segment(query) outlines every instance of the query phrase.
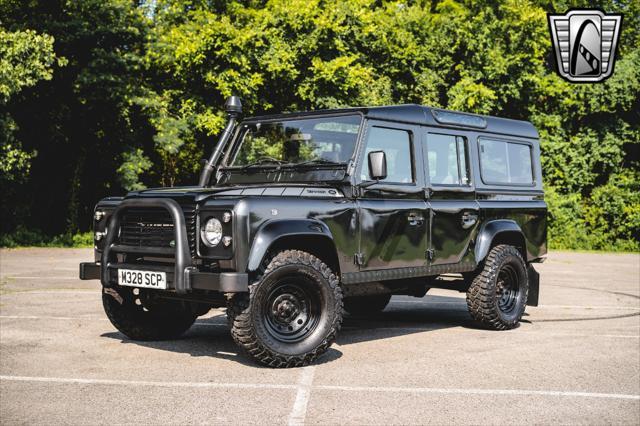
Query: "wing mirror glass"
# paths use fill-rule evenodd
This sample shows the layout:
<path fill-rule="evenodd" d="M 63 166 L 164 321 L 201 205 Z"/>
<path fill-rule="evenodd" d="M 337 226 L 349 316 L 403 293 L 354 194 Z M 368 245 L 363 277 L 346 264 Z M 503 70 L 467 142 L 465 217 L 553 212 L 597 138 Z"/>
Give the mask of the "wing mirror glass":
<path fill-rule="evenodd" d="M 387 164 L 386 155 L 384 151 L 373 151 L 368 154 L 369 175 L 371 179 L 376 181 L 383 180 L 387 177 Z"/>

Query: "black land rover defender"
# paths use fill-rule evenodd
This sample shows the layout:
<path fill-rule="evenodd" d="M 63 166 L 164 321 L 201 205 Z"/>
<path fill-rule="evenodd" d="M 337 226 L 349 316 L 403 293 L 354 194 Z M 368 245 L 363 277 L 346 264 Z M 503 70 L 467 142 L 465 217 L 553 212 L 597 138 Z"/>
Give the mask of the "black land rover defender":
<path fill-rule="evenodd" d="M 486 328 L 503 330 L 517 327 L 527 304 L 537 305 L 539 277 L 531 265 L 546 256 L 546 205 L 543 198 L 538 133 L 529 122 L 459 113 L 415 105 L 342 109 L 256 117 L 238 121 L 242 109 L 238 97 L 230 97 L 225 106 L 230 118 L 211 156 L 204 165 L 198 186 L 144 190 L 101 200 L 95 208 L 95 262 L 80 264 L 80 279 L 101 279 L 104 309 L 114 326 L 131 339 L 150 340 L 177 338 L 212 307 L 226 306 L 232 337 L 253 359 L 273 367 L 301 366 L 310 363 L 329 348 L 341 326 L 343 311 L 359 316 L 383 310 L 393 294 L 422 297 L 431 287 L 465 291 L 470 315 Z"/>

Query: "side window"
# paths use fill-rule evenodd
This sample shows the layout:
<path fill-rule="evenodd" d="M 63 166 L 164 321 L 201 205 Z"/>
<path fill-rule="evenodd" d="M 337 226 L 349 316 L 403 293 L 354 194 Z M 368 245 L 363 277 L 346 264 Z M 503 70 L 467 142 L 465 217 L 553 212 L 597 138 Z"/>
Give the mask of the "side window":
<path fill-rule="evenodd" d="M 430 183 L 436 185 L 468 185 L 470 182 L 469 175 L 467 145 L 465 137 L 430 133 L 427 136 L 427 158 Z"/>
<path fill-rule="evenodd" d="M 387 165 L 387 178 L 381 181 L 389 183 L 413 183 L 413 173 L 410 136 L 408 131 L 403 130 L 378 127 L 372 127 L 369 132 L 365 150 L 361 178 L 363 180 L 369 180 L 367 161 L 368 153 L 374 151 L 383 151 L 386 153 Z"/>
<path fill-rule="evenodd" d="M 480 151 L 480 162 L 482 178 L 485 183 L 504 184 L 512 184 L 529 185 L 533 183 L 533 174 L 531 156 L 531 146 L 527 144 L 485 139 L 480 139 L 479 143 Z"/>

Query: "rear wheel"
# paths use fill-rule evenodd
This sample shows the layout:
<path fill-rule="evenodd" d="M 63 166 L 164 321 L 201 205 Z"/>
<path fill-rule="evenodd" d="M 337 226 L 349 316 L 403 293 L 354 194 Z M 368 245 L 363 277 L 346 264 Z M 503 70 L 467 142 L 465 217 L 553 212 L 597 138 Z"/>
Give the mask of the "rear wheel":
<path fill-rule="evenodd" d="M 369 315 L 381 312 L 386 308 L 391 298 L 391 294 L 384 294 L 380 295 L 376 295 L 344 298 L 344 310 L 353 315 Z"/>
<path fill-rule="evenodd" d="M 311 254 L 296 250 L 282 251 L 272 258 L 260 280 L 251 286 L 249 294 L 235 294 L 229 302 L 228 313 L 233 339 L 254 359 L 262 364 L 274 367 L 290 367 L 307 365 L 325 352 L 334 341 L 342 321 L 342 293 L 336 276 L 327 265 Z"/>
<path fill-rule="evenodd" d="M 180 302 L 153 298 L 146 291 L 135 288 L 117 286 L 103 289 L 102 299 L 104 309 L 111 323 L 122 333 L 131 339 L 146 341 L 175 339 L 188 330 L 195 321 L 198 315 L 192 311 L 188 305 Z"/>
<path fill-rule="evenodd" d="M 485 261 L 483 269 L 474 278 L 467 292 L 467 306 L 472 317 L 481 324 L 487 328 L 499 330 L 511 329 L 517 326 L 525 310 L 528 292 L 528 282 L 527 267 L 520 253 L 515 247 L 507 245 L 498 245 L 491 250 Z"/>

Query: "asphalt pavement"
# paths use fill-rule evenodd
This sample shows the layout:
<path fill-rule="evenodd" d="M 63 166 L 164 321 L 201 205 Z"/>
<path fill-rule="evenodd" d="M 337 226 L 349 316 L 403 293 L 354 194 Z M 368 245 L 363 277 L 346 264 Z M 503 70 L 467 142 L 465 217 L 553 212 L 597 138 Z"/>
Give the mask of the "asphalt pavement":
<path fill-rule="evenodd" d="M 160 342 L 137 342 L 128 340 L 107 321 L 102 309 L 99 282 L 77 280 L 77 263 L 93 259 L 91 249 L 21 249 L 0 251 L 0 424 L 108 424 L 119 423 L 169 424 L 510 424 L 640 424 L 640 255 L 552 252 L 546 263 L 535 266 L 541 274 L 541 306 L 528 308 L 520 328 L 501 332 L 477 329 L 469 317 L 463 293 L 433 290 L 424 298 L 394 296 L 385 311 L 371 318 L 346 317 L 337 342 L 314 366 L 281 370 L 259 367 L 238 351 L 229 334 L 223 309 L 215 309 L 196 323 L 180 340 Z"/>

